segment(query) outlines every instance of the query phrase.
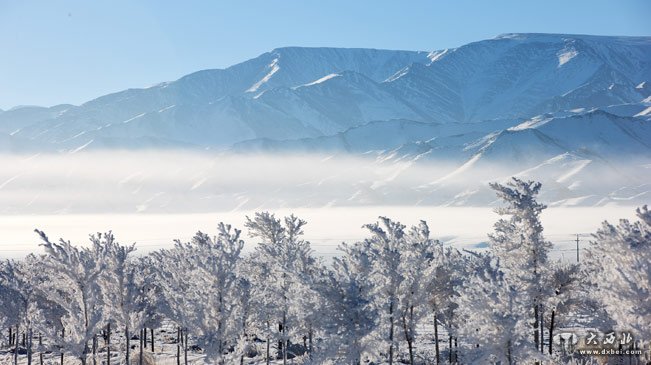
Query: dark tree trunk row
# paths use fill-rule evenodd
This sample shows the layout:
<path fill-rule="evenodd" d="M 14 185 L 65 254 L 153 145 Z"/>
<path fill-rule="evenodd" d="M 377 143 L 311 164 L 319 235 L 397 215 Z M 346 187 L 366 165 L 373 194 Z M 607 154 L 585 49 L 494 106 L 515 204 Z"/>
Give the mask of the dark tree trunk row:
<path fill-rule="evenodd" d="M 27 365 L 32 365 L 34 352 L 33 350 L 34 342 L 33 343 L 34 335 L 31 328 L 28 328 L 26 332 L 21 335 L 19 326 L 16 324 L 15 332 L 13 327 L 9 327 L 9 345 L 14 347 L 13 356 L 13 363 L 18 364 L 19 345 L 26 349 Z M 142 365 L 144 350 L 149 342 L 153 353 L 155 349 L 154 329 L 150 328 L 150 342 L 147 339 L 147 329 L 143 328 L 140 333 L 140 365 Z M 104 344 L 107 352 L 106 364 L 111 365 L 111 349 L 110 344 L 111 326 L 109 321 L 105 331 L 101 331 L 100 334 L 104 340 Z M 93 365 L 97 365 L 97 354 L 99 346 L 98 335 L 93 335 L 91 348 Z M 130 364 L 130 333 L 128 327 L 125 329 L 126 345 L 126 365 Z M 39 361 L 40 365 L 44 365 L 44 354 L 42 349 L 43 343 L 43 338 L 41 333 L 38 334 L 39 356 Z M 180 342 L 184 343 L 186 363 L 187 365 L 187 333 L 184 341 L 182 333 L 179 328 Z M 80 363 L 85 364 L 87 360 L 87 353 L 79 357 Z M 60 364 L 63 365 L 64 361 L 64 354 L 61 349 L 60 356 Z M 62 339 L 65 335 L 65 329 L 62 329 Z M 21 336 L 21 341 L 17 341 L 19 336 Z M 179 356 L 177 353 L 177 360 Z"/>

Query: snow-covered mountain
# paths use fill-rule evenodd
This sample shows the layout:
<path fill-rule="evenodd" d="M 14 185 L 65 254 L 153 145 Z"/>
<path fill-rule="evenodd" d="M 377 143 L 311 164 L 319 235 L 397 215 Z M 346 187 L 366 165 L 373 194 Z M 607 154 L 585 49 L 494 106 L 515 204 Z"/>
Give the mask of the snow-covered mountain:
<path fill-rule="evenodd" d="M 642 101 L 648 92 L 635 87 L 651 77 L 651 38 L 630 38 L 538 34 L 506 34 L 490 40 L 473 43 L 455 49 L 442 51 L 432 54 L 433 61 L 427 66 L 415 65 L 400 72 L 387 85 L 407 100 L 413 101 L 430 115 L 439 115 L 439 120 L 469 122 L 499 118 L 521 118 L 543 113 L 582 107 L 591 107 L 636 102 Z"/>
<path fill-rule="evenodd" d="M 610 37 L 534 34 L 509 34 L 452 49 L 430 52 L 294 47 L 277 49 L 250 60 L 222 70 L 205 70 L 145 89 L 131 89 L 97 98 L 79 106 L 63 105 L 50 108 L 28 107 L 18 108 L 0 113 L 0 131 L 26 148 L 33 144 L 39 149 L 67 150 L 120 147 L 125 148 L 187 146 L 223 148 L 248 139 L 264 138 L 276 140 L 328 136 L 374 121 L 401 119 L 438 124 L 469 123 L 497 119 L 527 119 L 539 114 L 582 108 L 596 108 L 622 104 L 642 103 L 650 94 L 648 83 L 651 78 L 651 37 Z"/>
<path fill-rule="evenodd" d="M 58 106 L 51 108 L 19 108 L 0 114 L 0 132 L 38 142 L 39 148 L 74 150 L 84 146 L 88 148 L 116 147 L 131 148 L 166 146 L 170 144 L 221 147 L 243 140 L 260 137 L 275 138 L 295 138 L 320 135 L 343 130 L 355 124 L 374 119 L 398 116 L 414 117 L 415 113 L 402 105 L 389 93 L 380 89 L 377 85 L 405 66 L 417 62 L 428 63 L 427 52 L 393 51 L 357 49 L 308 48 L 279 48 L 253 59 L 223 70 L 207 70 L 194 73 L 173 82 L 164 83 L 145 89 L 132 89 L 100 97 L 79 106 Z M 327 77 L 341 72 L 340 77 Z M 338 108 L 342 109 L 339 114 L 333 111 Z M 149 140 L 148 144 L 142 145 L 143 140 Z"/>
<path fill-rule="evenodd" d="M 212 150 L 234 153 L 306 153 L 373 156 L 381 166 L 402 165 L 389 180 L 359 185 L 348 201 L 381 201 L 392 194 L 392 181 L 406 175 L 415 184 L 408 193 L 397 188 L 401 201 L 412 204 L 488 204 L 493 195 L 486 193 L 485 171 L 493 171 L 492 179 L 517 175 L 548 179 L 550 199 L 559 204 L 605 204 L 614 201 L 646 202 L 650 188 L 636 175 L 649 176 L 651 152 L 651 37 L 619 37 L 543 34 L 507 34 L 455 48 L 430 52 L 298 47 L 280 48 L 226 69 L 201 71 L 144 89 L 130 89 L 95 99 L 78 106 L 62 105 L 47 108 L 30 106 L 0 111 L 0 152 L 76 152 L 89 150 L 154 149 Z M 445 162 L 445 172 L 427 181 L 413 177 L 416 165 Z M 591 175 L 605 173 L 619 177 L 602 184 L 589 182 Z"/>
<path fill-rule="evenodd" d="M 540 116 L 504 130 L 491 133 L 471 143 L 462 146 L 466 161 L 448 174 L 426 185 L 425 191 L 430 191 L 429 196 L 424 201 L 431 202 L 434 198 L 438 204 L 462 205 L 467 204 L 480 205 L 490 203 L 493 199 L 486 185 L 488 179 L 505 179 L 511 176 L 520 176 L 543 181 L 546 187 L 543 195 L 546 201 L 559 205 L 603 205 L 611 202 L 646 203 L 651 195 L 651 186 L 648 182 L 651 177 L 651 125 L 649 121 L 631 117 L 621 117 L 598 110 L 564 117 Z"/>

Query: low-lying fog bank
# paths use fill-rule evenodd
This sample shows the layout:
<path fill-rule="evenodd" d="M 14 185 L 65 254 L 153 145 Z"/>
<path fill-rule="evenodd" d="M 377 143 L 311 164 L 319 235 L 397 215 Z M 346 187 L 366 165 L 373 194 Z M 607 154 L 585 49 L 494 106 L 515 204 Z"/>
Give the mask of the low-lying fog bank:
<path fill-rule="evenodd" d="M 634 217 L 634 207 L 648 203 L 651 177 L 651 165 L 634 162 L 615 166 L 561 156 L 538 166 L 524 169 L 516 164 L 490 164 L 474 161 L 464 163 L 426 159 L 394 159 L 388 153 L 358 156 L 340 155 L 249 155 L 166 151 L 107 151 L 73 154 L 1 155 L 0 179 L 0 257 L 17 257 L 39 250 L 34 228 L 45 230 L 53 238 L 63 237 L 78 243 L 85 243 L 90 232 L 113 230 L 121 242 L 137 242 L 140 252 L 171 245 L 173 239 L 188 239 L 198 230 L 214 232 L 217 222 L 223 221 L 241 228 L 246 215 L 263 209 L 282 215 L 294 213 L 307 220 L 306 236 L 317 252 L 326 256 L 335 254 L 339 242 L 360 240 L 366 235 L 360 226 L 374 221 L 380 215 L 389 216 L 410 225 L 426 219 L 436 237 L 462 247 L 481 249 L 498 216 L 492 210 L 498 202 L 487 184 L 493 181 L 503 181 L 514 175 L 544 182 L 540 200 L 551 207 L 543 216 L 547 237 L 557 245 L 557 256 L 574 247 L 574 234 L 592 234 L 604 219 L 613 220 Z"/>
<path fill-rule="evenodd" d="M 490 181 L 503 181 L 513 176 L 540 181 L 544 184 L 540 199 L 550 206 L 573 206 L 640 205 L 649 201 L 651 165 L 631 161 L 616 166 L 562 155 L 533 167 L 510 163 L 487 163 L 483 161 L 452 162 L 429 159 L 394 159 L 387 155 L 368 154 L 363 156 L 334 155 L 245 155 L 166 151 L 112 152 L 107 151 L 73 154 L 45 154 L 29 156 L 0 155 L 0 214 L 123 213 L 195 213 L 221 211 L 311 207 L 388 205 L 407 206 L 494 206 L 496 197 L 488 187 Z"/>

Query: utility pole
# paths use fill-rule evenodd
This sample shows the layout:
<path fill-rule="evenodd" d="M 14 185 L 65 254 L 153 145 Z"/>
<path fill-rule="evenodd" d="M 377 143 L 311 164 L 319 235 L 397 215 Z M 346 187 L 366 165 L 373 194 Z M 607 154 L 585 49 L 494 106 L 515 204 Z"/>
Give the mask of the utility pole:
<path fill-rule="evenodd" d="M 576 234 L 576 258 L 578 264 L 579 262 L 579 234 Z"/>

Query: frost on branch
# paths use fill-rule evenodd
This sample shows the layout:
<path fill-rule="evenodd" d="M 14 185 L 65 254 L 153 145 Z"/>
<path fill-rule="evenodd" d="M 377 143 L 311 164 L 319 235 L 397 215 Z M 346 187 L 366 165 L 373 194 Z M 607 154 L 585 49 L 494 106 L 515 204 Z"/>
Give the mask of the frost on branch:
<path fill-rule="evenodd" d="M 594 240 L 587 249 L 589 276 L 596 289 L 597 298 L 605 307 L 608 312 L 617 323 L 617 327 L 622 331 L 631 331 L 640 339 L 651 340 L 651 271 L 651 214 L 646 205 L 636 211 L 639 220 L 634 222 L 622 218 L 617 226 L 607 222 L 603 223 L 601 228 L 594 234 Z"/>

